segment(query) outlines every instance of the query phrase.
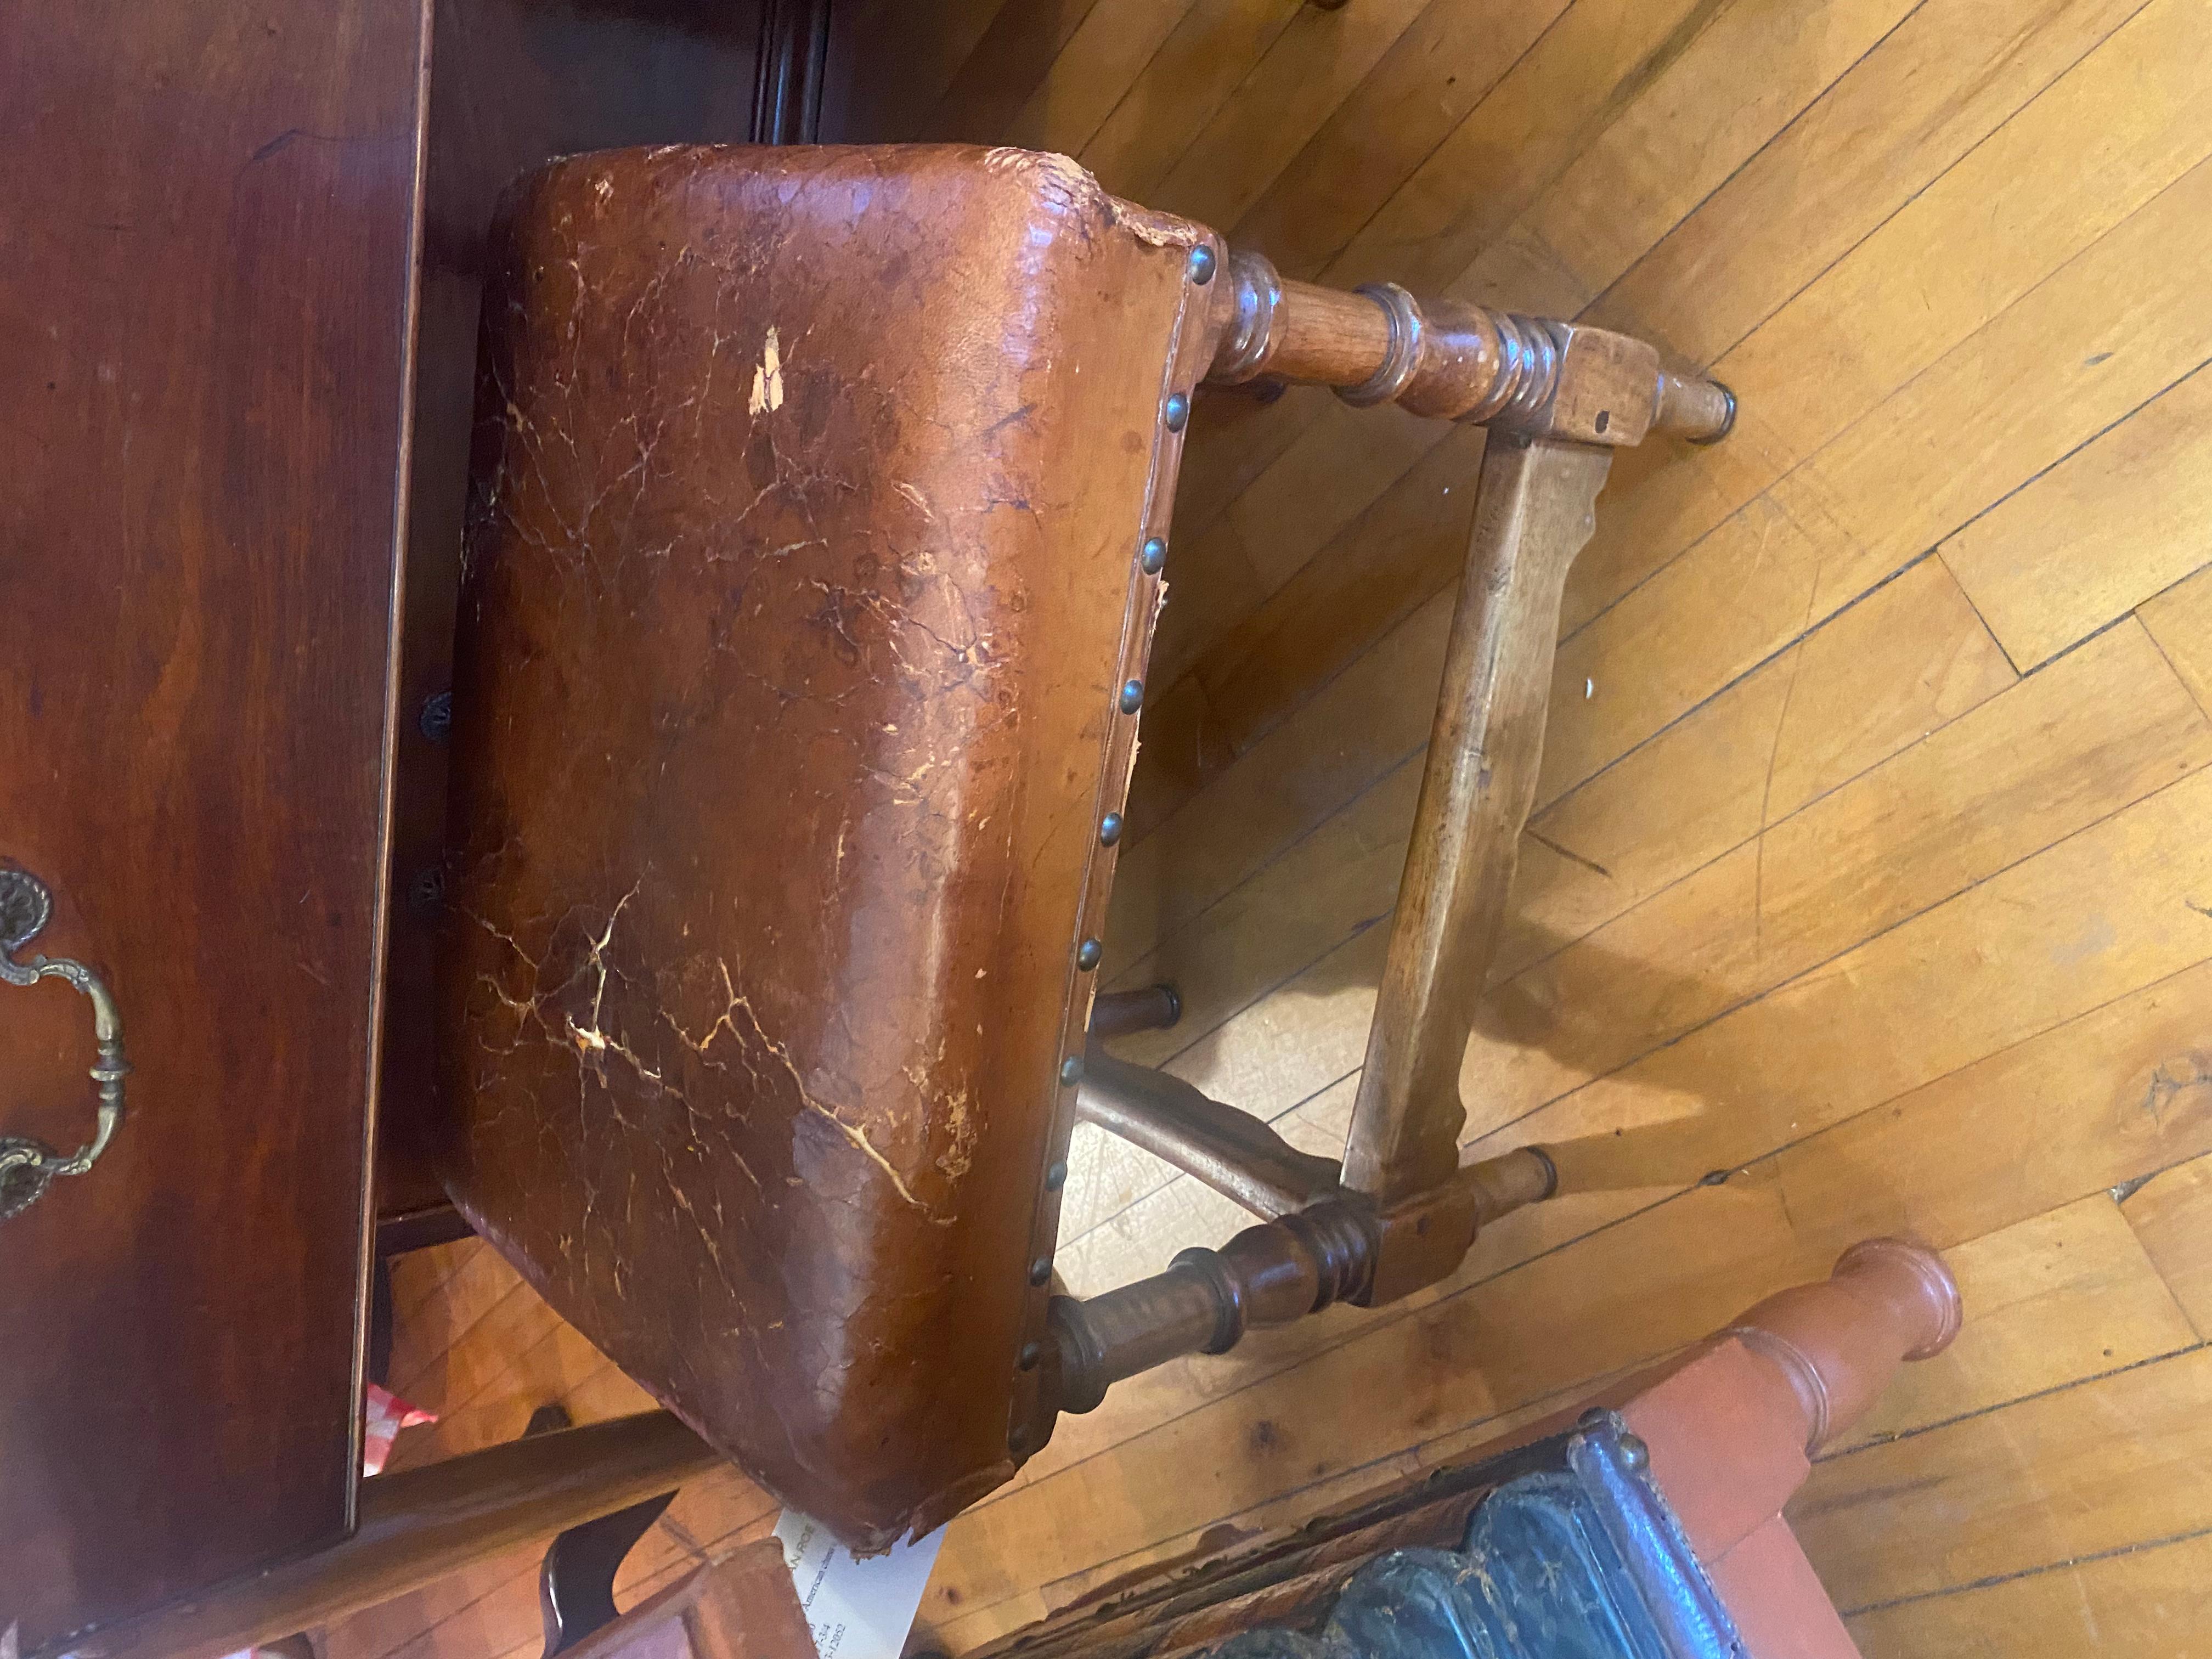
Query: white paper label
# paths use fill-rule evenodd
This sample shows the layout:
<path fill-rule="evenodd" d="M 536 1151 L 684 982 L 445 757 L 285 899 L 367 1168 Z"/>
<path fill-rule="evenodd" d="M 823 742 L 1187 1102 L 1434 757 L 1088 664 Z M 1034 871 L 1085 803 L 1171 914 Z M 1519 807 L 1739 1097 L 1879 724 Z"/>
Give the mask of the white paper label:
<path fill-rule="evenodd" d="M 902 1541 L 884 1555 L 859 1559 L 816 1520 L 786 1508 L 775 1530 L 793 1577 L 795 1588 L 821 1659 L 897 1659 L 910 1631 L 944 1536 L 944 1528 L 917 1541 Z"/>

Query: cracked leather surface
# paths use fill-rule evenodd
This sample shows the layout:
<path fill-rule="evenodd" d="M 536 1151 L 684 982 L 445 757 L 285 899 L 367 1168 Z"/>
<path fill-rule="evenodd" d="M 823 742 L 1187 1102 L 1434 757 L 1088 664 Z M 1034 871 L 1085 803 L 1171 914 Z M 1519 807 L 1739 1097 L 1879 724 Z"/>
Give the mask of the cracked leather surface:
<path fill-rule="evenodd" d="M 1060 159 L 976 149 L 678 149 L 570 157 L 526 179 L 509 198 L 488 295 L 458 656 L 448 915 L 441 965 L 446 1182 L 471 1221 L 606 1353 L 775 1492 L 866 1547 L 934 1525 L 1013 1473 L 1006 1443 L 1019 1350 L 1042 1309 L 1027 1279 L 1055 1125 L 1061 1049 L 1091 994 L 1073 964 L 1103 810 L 1119 807 L 1127 756 L 1110 729 L 1127 632 L 1150 628 L 1152 601 L 1132 574 L 1194 228 L 1125 208 Z"/>

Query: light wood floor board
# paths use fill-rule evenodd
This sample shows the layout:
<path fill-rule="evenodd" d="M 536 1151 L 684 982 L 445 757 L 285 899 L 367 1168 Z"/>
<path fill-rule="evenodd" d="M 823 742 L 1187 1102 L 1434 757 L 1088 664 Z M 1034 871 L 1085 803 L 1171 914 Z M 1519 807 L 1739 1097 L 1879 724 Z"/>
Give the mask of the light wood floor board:
<path fill-rule="evenodd" d="M 2014 1656 L 2098 1654 L 2101 1659 L 2203 1659 L 2212 1653 L 2212 1624 L 2206 1586 L 2212 1582 L 2212 1533 L 2179 1540 L 2146 1543 L 1951 1594 L 1917 1598 L 1856 1616 L 1846 1621 L 1867 1659 L 2014 1659 Z"/>
<path fill-rule="evenodd" d="M 2202 1408 L 2212 1376 L 2212 1349 L 2199 1347 L 2027 1398 L 1915 1434 L 1821 1460 L 1790 1509 L 1792 1522 L 1842 1610 L 1972 1584 L 2157 1540 L 2212 1530 L 2212 1419 Z"/>
<path fill-rule="evenodd" d="M 1237 243 L 1265 252 L 1287 276 L 1313 278 L 1441 141 L 1478 106 L 1570 8 L 1564 0 L 1433 0 L 1358 87 L 1305 141 L 1298 153 L 1231 229 Z"/>
<path fill-rule="evenodd" d="M 2207 518 L 2212 494 L 2212 372 L 2203 365 L 2051 466 L 1943 543 L 1939 551 L 2018 665 L 2033 666 L 2193 572 L 2212 555 Z"/>

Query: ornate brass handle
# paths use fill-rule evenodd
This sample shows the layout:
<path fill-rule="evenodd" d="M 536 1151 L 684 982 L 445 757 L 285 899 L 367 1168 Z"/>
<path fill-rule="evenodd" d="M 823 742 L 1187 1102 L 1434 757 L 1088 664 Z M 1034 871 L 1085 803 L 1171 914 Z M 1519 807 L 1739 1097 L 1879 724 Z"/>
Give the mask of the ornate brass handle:
<path fill-rule="evenodd" d="M 120 1018 L 112 993 L 92 970 L 75 960 L 36 955 L 17 962 L 14 954 L 44 929 L 52 912 L 52 898 L 45 884 L 24 871 L 0 868 L 0 982 L 28 988 L 48 977 L 64 980 L 92 1002 L 98 1059 L 89 1071 L 98 1095 L 97 1123 L 92 1140 L 66 1158 L 35 1139 L 0 1136 L 0 1223 L 14 1218 L 44 1194 L 54 1176 L 85 1174 L 105 1151 L 123 1115 L 125 1076 L 131 1070 L 125 1058 Z"/>

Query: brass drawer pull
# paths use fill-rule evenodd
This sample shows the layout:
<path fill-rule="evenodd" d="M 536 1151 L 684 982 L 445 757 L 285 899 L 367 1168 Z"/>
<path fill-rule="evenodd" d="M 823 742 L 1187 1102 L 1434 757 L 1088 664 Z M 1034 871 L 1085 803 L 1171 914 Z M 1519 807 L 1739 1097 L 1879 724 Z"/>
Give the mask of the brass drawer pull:
<path fill-rule="evenodd" d="M 48 977 L 65 981 L 91 1000 L 99 1057 L 89 1073 L 98 1090 L 97 1124 L 92 1140 L 67 1158 L 35 1139 L 0 1135 L 0 1223 L 14 1218 L 42 1196 L 55 1176 L 85 1174 L 105 1151 L 123 1115 L 125 1076 L 131 1070 L 125 1058 L 119 1013 L 109 989 L 92 970 L 75 960 L 36 955 L 17 961 L 14 954 L 43 930 L 52 912 L 52 898 L 45 884 L 24 871 L 0 867 L 0 982 L 28 988 Z"/>

